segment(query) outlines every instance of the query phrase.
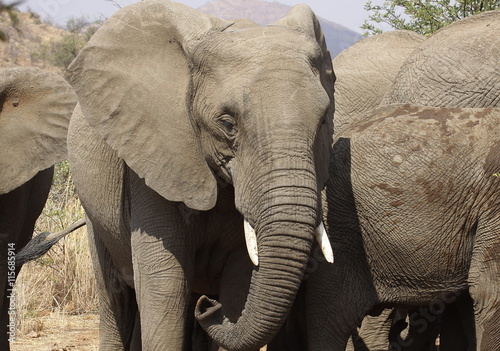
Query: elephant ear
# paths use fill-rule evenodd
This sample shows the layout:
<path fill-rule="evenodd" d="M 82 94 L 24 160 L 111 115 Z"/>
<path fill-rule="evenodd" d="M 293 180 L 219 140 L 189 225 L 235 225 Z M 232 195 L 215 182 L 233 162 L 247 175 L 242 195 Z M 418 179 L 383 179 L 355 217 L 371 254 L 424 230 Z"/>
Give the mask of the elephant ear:
<path fill-rule="evenodd" d="M 328 178 L 328 165 L 330 156 L 332 152 L 333 132 L 334 127 L 333 120 L 335 107 L 334 100 L 334 91 L 335 75 L 333 69 L 331 56 L 326 44 L 325 38 L 318 19 L 314 12 L 306 5 L 300 4 L 293 7 L 286 16 L 272 24 L 289 28 L 301 32 L 310 37 L 317 42 L 321 50 L 321 57 L 319 61 L 315 63 L 319 72 L 322 85 L 329 97 L 331 103 L 323 124 L 318 133 L 317 137 L 315 154 L 317 175 L 319 187 L 323 188 Z"/>
<path fill-rule="evenodd" d="M 70 85 L 61 77 L 53 73 L 34 68 L 7 68 L 0 70 L 0 194 L 5 194 L 20 186 L 32 178 L 40 171 L 46 169 L 67 158 L 66 140 L 68 127 L 71 114 L 77 102 L 77 98 Z"/>
<path fill-rule="evenodd" d="M 233 24 L 210 16 L 184 5 L 169 1 L 147 0 L 126 7 L 116 12 L 94 35 L 69 68 L 72 72 L 72 84 L 76 90 L 83 113 L 88 122 L 133 170 L 145 180 L 146 184 L 166 199 L 185 203 L 188 207 L 198 210 L 208 210 L 215 205 L 217 194 L 216 180 L 200 152 L 196 134 L 190 120 L 190 102 L 188 98 L 190 83 L 190 61 L 185 48 L 195 46 L 203 37 L 223 30 Z"/>

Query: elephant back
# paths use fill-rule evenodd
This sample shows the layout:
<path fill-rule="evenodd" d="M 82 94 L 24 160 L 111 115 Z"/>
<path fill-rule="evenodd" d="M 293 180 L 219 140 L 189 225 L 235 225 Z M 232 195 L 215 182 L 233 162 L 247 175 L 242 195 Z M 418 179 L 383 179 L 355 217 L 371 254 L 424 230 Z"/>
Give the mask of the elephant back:
<path fill-rule="evenodd" d="M 384 33 L 360 40 L 355 44 L 342 52 L 333 59 L 333 65 L 337 79 L 335 85 L 335 130 L 340 130 L 358 116 L 362 117 L 367 112 L 379 105 L 383 97 L 392 85 L 394 79 L 404 62 L 416 48 L 424 41 L 425 37 L 412 31 L 401 30 Z"/>
<path fill-rule="evenodd" d="M 500 89 L 500 73 L 499 69 L 500 47 L 500 10 L 495 10 L 482 13 L 460 20 L 441 29 L 427 39 L 413 52 L 405 63 L 395 79 L 394 84 L 383 100 L 382 104 L 401 103 L 413 103 L 427 106 L 448 107 L 500 107 L 500 101 L 498 93 Z"/>

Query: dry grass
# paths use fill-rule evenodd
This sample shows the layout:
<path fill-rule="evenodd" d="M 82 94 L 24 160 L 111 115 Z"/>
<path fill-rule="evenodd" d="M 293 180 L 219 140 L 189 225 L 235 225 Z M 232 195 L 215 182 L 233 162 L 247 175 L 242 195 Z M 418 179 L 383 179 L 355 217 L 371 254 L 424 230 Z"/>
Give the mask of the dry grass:
<path fill-rule="evenodd" d="M 97 312 L 97 302 L 95 280 L 89 254 L 86 228 L 83 227 L 64 238 L 58 243 L 45 255 L 38 259 L 23 266 L 16 283 L 17 299 L 17 320 L 19 336 L 42 332 L 46 327 L 44 318 L 55 313 L 76 315 L 80 314 L 93 313 Z M 35 230 L 35 234 L 45 231 L 58 231 L 84 216 L 84 212 L 74 191 L 67 163 L 58 165 L 52 189 L 43 212 L 39 218 Z"/>

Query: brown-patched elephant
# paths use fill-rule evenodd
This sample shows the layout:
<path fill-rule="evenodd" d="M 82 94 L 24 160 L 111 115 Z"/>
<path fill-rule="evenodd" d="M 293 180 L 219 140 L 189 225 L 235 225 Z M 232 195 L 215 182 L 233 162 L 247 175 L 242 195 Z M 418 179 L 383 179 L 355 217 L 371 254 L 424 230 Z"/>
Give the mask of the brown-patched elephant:
<path fill-rule="evenodd" d="M 500 54 L 500 44 L 498 35 L 500 19 L 500 11 L 491 11 L 467 18 L 442 29 L 409 51 L 407 61 L 402 63 L 400 72 L 392 77 L 394 84 L 389 89 L 382 75 L 373 74 L 373 70 L 384 65 L 367 65 L 371 58 L 357 61 L 357 55 L 363 57 L 363 53 L 352 54 L 357 52 L 355 44 L 352 51 L 346 50 L 338 65 L 334 59 L 334 67 L 337 76 L 336 89 L 336 114 L 335 119 L 336 131 L 342 130 L 336 127 L 352 114 L 344 112 L 361 110 L 362 114 L 356 114 L 358 119 L 368 118 L 373 107 L 374 96 L 382 100 L 381 105 L 389 103 L 413 103 L 429 106 L 458 107 L 498 107 L 500 102 L 497 92 L 500 88 L 500 74 L 497 67 Z M 425 317 L 417 312 L 421 309 L 428 309 L 428 306 L 421 306 L 410 312 L 410 325 L 415 325 L 408 338 L 390 341 L 382 336 L 388 332 L 391 325 L 384 316 L 380 316 L 380 327 L 386 331 L 376 330 L 377 317 L 367 317 L 358 333 L 365 342 L 369 349 L 377 349 L 392 342 L 398 350 L 419 350 L 423 348 L 428 334 L 431 338 L 436 334 L 430 324 L 440 321 L 441 325 L 438 329 L 442 333 L 440 350 L 458 350 L 456 340 L 460 337 L 463 341 L 459 343 L 462 350 L 469 350 L 475 347 L 471 307 L 466 293 L 450 307 L 451 311 L 460 311 L 462 321 L 453 314 L 441 311 L 438 316 Z M 377 51 L 364 53 L 376 57 L 386 55 Z M 386 51 L 399 53 L 399 44 L 394 42 L 394 48 Z M 426 321 L 427 325 L 424 329 L 419 321 Z M 401 40 L 403 50 L 407 46 L 406 42 Z M 381 36 L 391 33 L 396 36 L 397 31 L 385 33 Z M 382 99 L 380 95 L 387 92 L 386 97 Z M 464 329 L 462 335 L 457 331 L 462 328 Z M 375 35 L 372 47 L 377 43 Z M 350 60 L 352 68 L 347 64 Z M 364 85 L 358 83 L 363 81 Z"/>
<path fill-rule="evenodd" d="M 218 294 L 222 304 L 202 296 L 196 308 L 196 317 L 215 341 L 227 350 L 254 350 L 266 344 L 277 331 L 286 317 L 300 284 L 306 266 L 316 227 L 321 228 L 319 193 L 327 179 L 327 160 L 331 152 L 334 78 L 330 57 L 317 19 L 307 6 L 297 6 L 283 19 L 262 28 L 248 22 L 224 21 L 171 1 L 147 0 L 121 9 L 101 27 L 71 65 L 72 81 L 80 102 L 72 117 L 68 137 L 68 149 L 75 185 L 87 215 L 92 255 L 96 270 L 100 301 L 100 350 L 142 349 L 182 350 L 187 343 L 184 330 L 190 322 L 189 299 L 191 293 Z M 227 279 L 235 272 L 251 275 L 251 281 L 236 286 Z M 242 300 L 234 289 L 248 292 Z M 246 249 L 245 240 L 254 264 L 253 269 Z M 332 261 L 332 252 L 325 253 Z"/>
<path fill-rule="evenodd" d="M 500 344 L 500 290 L 496 282 L 500 271 L 500 217 L 498 211 L 500 199 L 498 170 L 500 166 L 500 109 L 467 109 L 426 107 L 411 105 L 389 105 L 376 110 L 371 117 L 352 125 L 336 136 L 325 198 L 325 216 L 331 242 L 336 253 L 334 266 L 318 262 L 318 269 L 308 278 L 307 293 L 308 338 L 310 350 L 344 350 L 348 337 L 364 316 L 376 306 L 435 306 L 452 301 L 464 291 L 469 291 L 474 303 L 478 350 L 496 350 Z"/>
<path fill-rule="evenodd" d="M 16 263 L 16 253 L 31 239 L 36 221 L 44 206 L 52 183 L 53 165 L 67 158 L 66 143 L 67 128 L 72 111 L 76 104 L 76 96 L 71 87 L 63 78 L 53 73 L 34 68 L 18 68 L 0 69 L 0 246 L 0 299 L 2 306 L 0 321 L 0 350 L 9 350 L 9 339 L 15 339 L 15 292 L 11 292 L 16 278 L 22 266 Z"/>

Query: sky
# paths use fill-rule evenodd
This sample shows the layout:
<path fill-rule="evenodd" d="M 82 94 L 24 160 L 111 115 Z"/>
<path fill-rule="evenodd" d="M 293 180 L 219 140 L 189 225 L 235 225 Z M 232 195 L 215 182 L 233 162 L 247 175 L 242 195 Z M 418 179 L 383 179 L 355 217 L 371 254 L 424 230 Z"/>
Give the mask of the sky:
<path fill-rule="evenodd" d="M 69 18 L 74 17 L 88 16 L 90 20 L 101 18 L 107 18 L 113 14 L 118 8 L 109 0 L 24 0 L 22 5 L 18 6 L 21 11 L 25 11 L 29 9 L 41 15 L 42 19 L 48 19 L 55 24 L 64 25 Z M 304 3 L 310 6 L 318 16 L 344 26 L 359 33 L 363 32 L 360 27 L 369 14 L 364 10 L 364 5 L 368 0 L 268 0 L 266 1 L 277 2 L 292 6 L 299 3 Z M 211 0 L 176 0 L 191 7 L 198 8 Z M 139 0 L 116 0 L 117 3 L 123 7 Z"/>

